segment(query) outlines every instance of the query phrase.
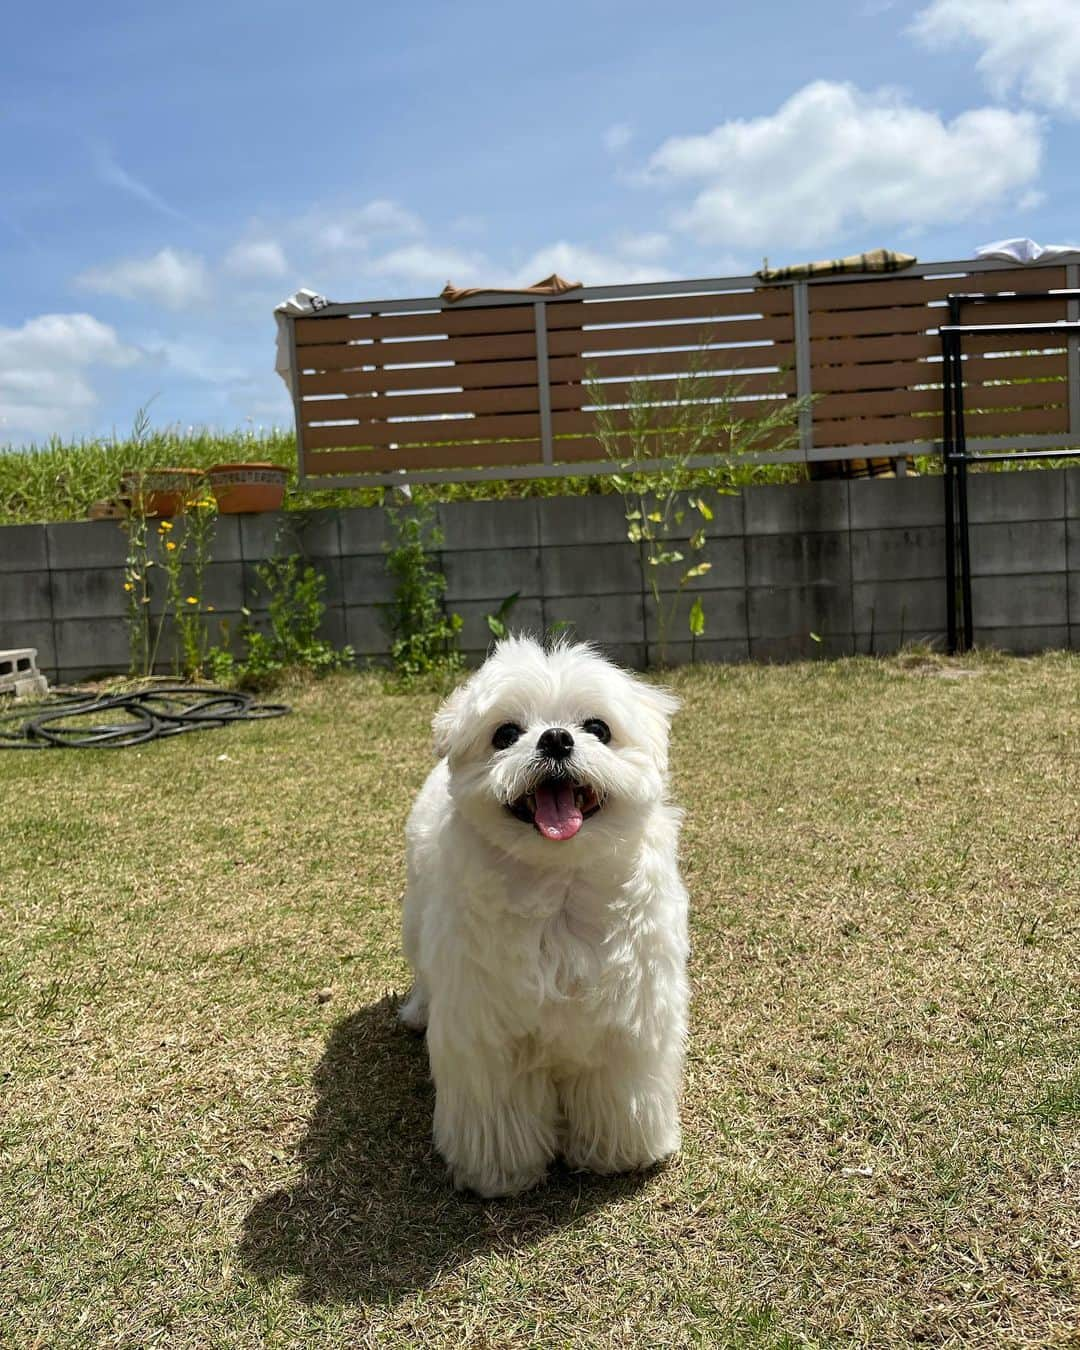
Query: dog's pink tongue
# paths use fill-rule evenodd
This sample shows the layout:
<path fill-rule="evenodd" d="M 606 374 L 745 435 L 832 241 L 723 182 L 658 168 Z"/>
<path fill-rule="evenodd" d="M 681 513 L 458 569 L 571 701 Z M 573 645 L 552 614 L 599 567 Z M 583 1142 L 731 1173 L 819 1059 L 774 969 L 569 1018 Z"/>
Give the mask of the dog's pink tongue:
<path fill-rule="evenodd" d="M 575 803 L 573 784 L 562 783 L 553 786 L 543 785 L 537 787 L 535 793 L 536 806 L 534 816 L 537 827 L 546 838 L 559 841 L 571 838 L 580 830 L 583 820 L 582 812 Z"/>

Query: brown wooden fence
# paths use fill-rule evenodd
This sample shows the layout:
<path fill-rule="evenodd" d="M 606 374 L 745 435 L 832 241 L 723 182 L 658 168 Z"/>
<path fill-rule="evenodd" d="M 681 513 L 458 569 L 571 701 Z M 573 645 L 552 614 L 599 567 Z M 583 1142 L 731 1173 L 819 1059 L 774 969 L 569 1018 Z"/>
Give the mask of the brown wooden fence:
<path fill-rule="evenodd" d="M 660 456 L 671 442 L 661 433 L 688 400 L 721 402 L 727 418 L 744 428 L 735 439 L 743 447 L 760 419 L 769 430 L 752 445 L 756 460 L 819 460 L 934 452 L 941 437 L 941 349 L 937 331 L 950 292 L 1048 291 L 1078 284 L 1080 256 L 1061 264 L 1019 268 L 990 263 L 934 263 L 891 275 L 820 279 L 767 286 L 748 278 L 583 289 L 555 298 L 480 297 L 451 307 L 436 299 L 331 305 L 314 316 L 289 319 L 297 427 L 302 479 L 363 483 L 439 477 L 527 476 L 612 470 L 612 433 L 619 454 L 654 443 Z M 1050 335 L 1026 345 L 1014 337 L 973 337 L 964 341 L 968 438 L 1041 446 L 1080 443 L 1080 364 L 1075 339 Z M 1052 299 L 979 307 L 979 324 L 1075 319 L 1075 302 Z M 716 458 L 733 448 L 722 432 L 704 451 Z M 790 427 L 777 429 L 777 409 L 791 409 Z M 604 405 L 605 443 L 598 439 L 597 404 Z M 641 423 L 642 389 L 654 411 Z"/>

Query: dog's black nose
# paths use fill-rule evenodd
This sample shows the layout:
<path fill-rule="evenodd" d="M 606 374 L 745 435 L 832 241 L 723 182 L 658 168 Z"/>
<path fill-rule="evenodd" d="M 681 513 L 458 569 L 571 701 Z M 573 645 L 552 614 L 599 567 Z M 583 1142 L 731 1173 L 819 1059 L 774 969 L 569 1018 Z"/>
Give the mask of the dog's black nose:
<path fill-rule="evenodd" d="M 548 759 L 561 760 L 570 756 L 573 750 L 574 742 L 572 735 L 566 728 L 549 728 L 542 733 L 537 742 L 537 748 Z"/>

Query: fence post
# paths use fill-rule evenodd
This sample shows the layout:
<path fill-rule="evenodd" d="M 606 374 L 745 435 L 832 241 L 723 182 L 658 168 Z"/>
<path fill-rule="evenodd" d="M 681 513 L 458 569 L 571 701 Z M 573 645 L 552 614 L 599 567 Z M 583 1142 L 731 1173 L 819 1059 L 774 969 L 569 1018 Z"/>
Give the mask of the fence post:
<path fill-rule="evenodd" d="M 542 462 L 546 465 L 553 464 L 553 447 L 548 342 L 545 301 L 537 300 L 534 304 L 534 322 L 536 342 L 537 376 Z"/>
<path fill-rule="evenodd" d="M 1067 338 L 1067 377 L 1069 416 L 1069 431 L 1071 436 L 1080 438 L 1080 336 L 1072 332 Z M 1066 266 L 1066 287 L 1073 290 L 1080 288 L 1080 264 L 1073 263 Z M 1080 320 L 1080 301 L 1071 297 L 1067 302 L 1066 318 L 1070 321 Z"/>
<path fill-rule="evenodd" d="M 811 401 L 812 387 L 808 285 L 807 281 L 796 281 L 793 285 L 793 308 L 796 372 L 796 395 L 801 402 L 798 416 L 799 448 L 806 459 L 813 446 L 813 411 Z"/>

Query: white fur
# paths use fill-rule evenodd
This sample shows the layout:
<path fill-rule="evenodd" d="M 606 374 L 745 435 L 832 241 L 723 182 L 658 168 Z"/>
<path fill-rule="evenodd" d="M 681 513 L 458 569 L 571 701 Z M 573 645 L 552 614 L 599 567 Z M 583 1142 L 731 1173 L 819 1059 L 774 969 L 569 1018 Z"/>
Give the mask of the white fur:
<path fill-rule="evenodd" d="M 667 741 L 675 698 L 608 663 L 587 645 L 561 645 L 548 652 L 529 638 L 510 638 L 442 705 L 433 722 L 438 761 L 417 798 L 407 826 L 408 880 L 403 919 L 404 948 L 416 980 L 400 1015 L 416 1031 L 425 1028 L 436 1095 L 434 1138 L 457 1186 L 488 1196 L 515 1194 L 537 1183 L 557 1153 L 573 1166 L 608 1173 L 644 1168 L 676 1151 L 680 1142 L 678 1108 L 686 1027 L 687 898 L 676 859 L 680 813 L 667 801 Z M 572 774 L 605 801 L 570 840 L 549 840 L 506 808 L 537 779 L 537 739 L 549 727 L 566 727 L 574 737 Z M 520 741 L 501 752 L 491 746 L 494 729 L 508 721 L 524 729 Z M 603 718 L 613 733 L 607 745 L 581 727 L 590 718 Z"/>

